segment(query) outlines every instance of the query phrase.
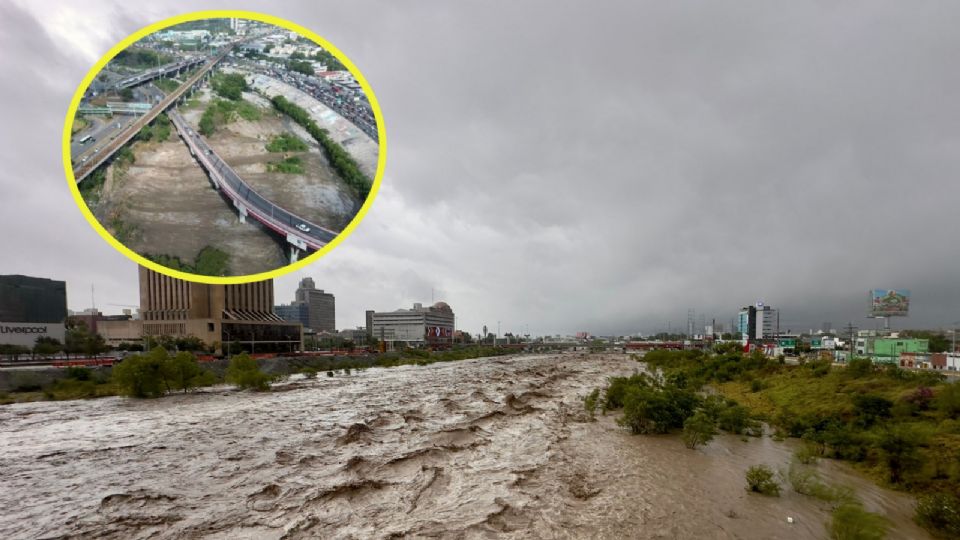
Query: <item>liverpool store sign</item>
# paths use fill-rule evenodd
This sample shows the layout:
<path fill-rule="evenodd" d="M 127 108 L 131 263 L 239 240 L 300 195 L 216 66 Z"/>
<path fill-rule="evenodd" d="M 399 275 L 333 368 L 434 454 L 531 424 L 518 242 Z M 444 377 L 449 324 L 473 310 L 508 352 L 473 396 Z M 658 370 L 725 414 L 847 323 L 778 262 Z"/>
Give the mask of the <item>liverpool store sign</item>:
<path fill-rule="evenodd" d="M 33 323 L 11 322 L 0 322 L 0 344 L 7 344 L 31 347 L 35 344 L 37 337 L 48 337 L 56 339 L 63 343 L 65 332 L 64 324 L 58 323 Z"/>

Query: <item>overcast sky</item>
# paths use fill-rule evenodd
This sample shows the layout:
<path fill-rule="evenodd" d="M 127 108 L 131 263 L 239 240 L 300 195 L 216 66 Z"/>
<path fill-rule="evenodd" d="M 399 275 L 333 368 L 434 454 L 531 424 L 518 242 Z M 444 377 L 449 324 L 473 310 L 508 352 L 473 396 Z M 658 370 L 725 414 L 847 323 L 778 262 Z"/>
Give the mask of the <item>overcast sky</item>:
<path fill-rule="evenodd" d="M 869 288 L 911 288 L 911 316 L 893 327 L 945 327 L 960 319 L 960 216 L 960 71 L 958 67 L 960 4 L 949 2 L 634 2 L 593 4 L 544 2 L 205 2 L 204 8 L 237 8 L 270 13 L 312 29 L 346 53 L 371 83 L 383 110 L 389 148 L 385 178 L 372 210 L 348 240 L 311 267 L 276 280 L 276 302 L 290 302 L 299 279 L 308 275 L 337 298 L 337 327 L 363 325 L 365 309 L 389 310 L 435 299 L 447 301 L 458 315 L 458 326 L 475 334 L 485 325 L 504 332 L 617 334 L 685 328 L 688 308 L 727 325 L 740 307 L 761 300 L 781 310 L 781 327 L 804 331 L 825 321 L 874 328 L 865 317 Z M 0 2 L 0 118 L 0 185 L 0 274 L 18 273 L 67 280 L 70 309 L 90 307 L 90 284 L 95 284 L 97 306 L 109 313 L 138 302 L 136 266 L 99 238 L 76 208 L 64 178 L 60 141 L 65 114 L 74 90 L 94 62 L 119 40 L 148 24 L 201 7 L 195 2 L 38 2 Z"/>

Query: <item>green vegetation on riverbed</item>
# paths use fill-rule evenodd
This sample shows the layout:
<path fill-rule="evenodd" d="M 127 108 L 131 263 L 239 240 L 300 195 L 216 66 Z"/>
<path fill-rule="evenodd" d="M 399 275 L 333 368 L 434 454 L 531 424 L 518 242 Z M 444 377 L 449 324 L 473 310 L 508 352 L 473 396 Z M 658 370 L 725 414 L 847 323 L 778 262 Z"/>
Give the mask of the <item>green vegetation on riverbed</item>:
<path fill-rule="evenodd" d="M 867 359 L 856 359 L 839 369 L 827 361 L 811 361 L 798 365 L 786 365 L 758 354 L 747 355 L 729 348 L 712 354 L 698 351 L 650 351 L 641 360 L 660 374 L 660 379 L 646 376 L 645 382 L 626 399 L 621 378 L 613 378 L 607 390 L 608 405 L 621 405 L 625 411 L 621 422 L 637 432 L 659 432 L 679 428 L 677 417 L 691 415 L 698 408 L 696 391 L 708 386 L 746 409 L 750 417 L 768 422 L 780 436 L 796 437 L 805 442 L 808 459 L 820 457 L 847 460 L 885 485 L 919 495 L 917 521 L 936 534 L 955 535 L 960 525 L 960 383 L 945 383 L 942 373 L 904 370 L 894 365 L 876 366 Z M 853 519 L 859 514 L 848 507 L 836 519 Z"/>
<path fill-rule="evenodd" d="M 265 147 L 268 152 L 296 152 L 308 150 L 307 144 L 297 137 L 291 134 L 284 133 L 273 137 L 265 146 Z"/>
<path fill-rule="evenodd" d="M 267 170 L 270 172 L 277 172 L 289 174 L 302 174 L 304 171 L 301 158 L 295 156 L 286 158 L 281 161 L 267 163 Z"/>
<path fill-rule="evenodd" d="M 149 124 L 142 128 L 136 137 L 137 140 L 146 141 L 155 140 L 159 142 L 163 142 L 167 140 L 171 132 L 171 124 L 169 119 L 166 114 L 160 114 Z"/>
<path fill-rule="evenodd" d="M 199 131 L 206 136 L 211 136 L 220 128 L 235 120 L 238 116 L 249 121 L 253 121 L 257 120 L 261 117 L 261 113 L 260 109 L 246 101 L 242 100 L 234 101 L 215 99 L 208 105 L 201 118 L 199 124 Z"/>
<path fill-rule="evenodd" d="M 249 88 L 243 75 L 239 74 L 228 74 L 218 73 L 211 78 L 211 87 L 216 93 L 222 97 L 235 102 L 242 100 L 242 92 Z"/>
<path fill-rule="evenodd" d="M 360 170 L 358 165 L 346 150 L 329 136 L 327 130 L 319 127 L 305 110 L 281 96 L 277 95 L 271 99 L 273 106 L 279 111 L 287 115 L 307 130 L 310 135 L 320 144 L 330 164 L 345 182 L 355 190 L 361 200 L 365 200 L 372 186 L 372 182 Z"/>

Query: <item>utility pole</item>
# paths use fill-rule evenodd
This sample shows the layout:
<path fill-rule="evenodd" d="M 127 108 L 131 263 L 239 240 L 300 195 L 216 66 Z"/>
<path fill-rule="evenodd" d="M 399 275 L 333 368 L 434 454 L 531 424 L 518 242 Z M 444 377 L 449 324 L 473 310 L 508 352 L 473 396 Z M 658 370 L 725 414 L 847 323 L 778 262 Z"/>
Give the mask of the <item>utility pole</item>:
<path fill-rule="evenodd" d="M 852 322 L 848 322 L 847 329 L 846 327 L 847 332 L 850 337 L 848 355 L 847 359 L 848 363 L 853 359 L 854 348 L 855 344 L 854 337 L 854 332 L 857 328 L 852 325 Z"/>

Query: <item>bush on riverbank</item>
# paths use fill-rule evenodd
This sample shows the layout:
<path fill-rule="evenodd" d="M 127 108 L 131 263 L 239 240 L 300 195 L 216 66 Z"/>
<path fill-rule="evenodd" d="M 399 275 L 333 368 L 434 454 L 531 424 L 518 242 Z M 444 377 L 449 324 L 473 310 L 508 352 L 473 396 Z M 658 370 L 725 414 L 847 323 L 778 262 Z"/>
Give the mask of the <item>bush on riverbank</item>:
<path fill-rule="evenodd" d="M 783 435 L 800 438 L 805 442 L 805 460 L 826 457 L 850 461 L 883 483 L 917 494 L 960 493 L 960 411 L 960 384 L 944 382 L 944 376 L 938 372 L 904 370 L 895 365 L 879 366 L 866 359 L 856 359 L 838 369 L 823 361 L 813 361 L 798 365 L 784 365 L 755 353 L 749 355 L 727 349 L 721 353 L 702 353 L 698 351 L 652 351 L 640 360 L 667 379 L 684 380 L 692 389 L 708 385 L 742 405 L 751 415 L 768 422 Z M 931 516 L 920 518 L 918 508 L 918 520 L 934 533 L 947 520 Z M 742 411 L 729 412 L 730 427 L 735 426 Z M 949 512 L 944 506 L 928 505 L 923 508 L 931 512 Z"/>
<path fill-rule="evenodd" d="M 748 491 L 754 492 L 770 496 L 779 496 L 781 488 L 775 474 L 771 468 L 765 465 L 752 466 L 746 471 L 745 476 Z"/>
<path fill-rule="evenodd" d="M 947 493 L 935 493 L 918 497 L 916 509 L 916 518 L 917 523 L 948 538 L 960 538 L 960 497 Z"/>
<path fill-rule="evenodd" d="M 270 383 L 272 378 L 267 374 L 261 371 L 255 359 L 244 353 L 232 357 L 226 375 L 226 381 L 233 384 L 242 389 L 253 389 L 259 391 L 266 391 L 270 389 Z"/>
<path fill-rule="evenodd" d="M 216 383 L 216 377 L 209 371 L 201 368 L 193 354 L 186 352 L 180 352 L 172 356 L 163 347 L 157 347 L 146 353 L 129 356 L 113 368 L 112 379 L 118 394 L 138 398 L 156 398 L 176 390 L 186 392 L 201 386 L 208 386 Z"/>
<path fill-rule="evenodd" d="M 828 530 L 831 540 L 880 540 L 886 537 L 890 522 L 883 516 L 866 511 L 860 501 L 848 501 L 836 507 L 832 512 L 831 521 L 828 526 Z"/>

